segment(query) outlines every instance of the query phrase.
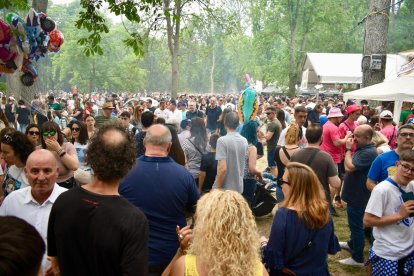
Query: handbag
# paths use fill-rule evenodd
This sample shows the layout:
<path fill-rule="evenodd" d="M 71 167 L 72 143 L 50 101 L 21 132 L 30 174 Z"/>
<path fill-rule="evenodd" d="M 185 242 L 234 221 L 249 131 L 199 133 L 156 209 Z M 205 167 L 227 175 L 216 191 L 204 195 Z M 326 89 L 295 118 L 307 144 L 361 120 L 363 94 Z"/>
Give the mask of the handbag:
<path fill-rule="evenodd" d="M 257 217 L 264 216 L 268 214 L 272 211 L 274 207 L 277 203 L 277 201 L 271 194 L 264 186 L 263 184 L 259 183 L 256 185 L 256 189 L 255 194 L 252 201 L 252 211 L 256 218 Z"/>

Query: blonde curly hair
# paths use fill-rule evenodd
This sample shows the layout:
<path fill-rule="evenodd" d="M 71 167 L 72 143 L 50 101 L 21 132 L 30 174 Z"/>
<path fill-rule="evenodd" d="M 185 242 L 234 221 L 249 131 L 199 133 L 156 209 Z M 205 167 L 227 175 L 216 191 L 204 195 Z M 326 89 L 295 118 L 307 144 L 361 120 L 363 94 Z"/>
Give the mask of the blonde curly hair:
<path fill-rule="evenodd" d="M 258 232 L 254 217 L 247 203 L 239 193 L 232 191 L 223 191 L 214 189 L 199 200 L 197 204 L 196 219 L 193 235 L 193 241 L 189 249 L 189 253 L 195 255 L 205 263 L 208 271 L 208 275 L 221 276 L 225 276 L 254 275 L 260 260 L 260 245 Z"/>

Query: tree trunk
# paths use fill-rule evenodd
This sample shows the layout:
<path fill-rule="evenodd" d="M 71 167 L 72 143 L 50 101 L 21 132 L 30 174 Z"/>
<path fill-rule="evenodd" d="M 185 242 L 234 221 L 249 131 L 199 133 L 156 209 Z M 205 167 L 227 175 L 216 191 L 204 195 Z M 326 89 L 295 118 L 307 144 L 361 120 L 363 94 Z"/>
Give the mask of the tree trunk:
<path fill-rule="evenodd" d="M 210 70 L 210 92 L 213 96 L 214 92 L 214 79 L 215 63 L 215 53 L 214 44 L 212 47 L 212 64 Z"/>
<path fill-rule="evenodd" d="M 178 53 L 174 51 L 174 52 L 172 56 L 172 61 L 171 65 L 172 71 L 172 80 L 171 95 L 173 99 L 176 99 L 178 94 L 178 88 L 179 74 L 179 70 Z"/>
<path fill-rule="evenodd" d="M 389 9 L 382 10 L 389 6 L 391 0 L 371 0 L 369 11 L 369 15 L 366 21 L 366 35 L 364 45 L 364 56 L 362 62 L 362 68 L 363 74 L 362 87 L 365 87 L 382 82 L 385 77 L 385 72 L 387 48 L 387 38 L 389 22 Z M 381 56 L 382 66 L 380 70 L 371 70 L 371 55 L 377 55 Z"/>

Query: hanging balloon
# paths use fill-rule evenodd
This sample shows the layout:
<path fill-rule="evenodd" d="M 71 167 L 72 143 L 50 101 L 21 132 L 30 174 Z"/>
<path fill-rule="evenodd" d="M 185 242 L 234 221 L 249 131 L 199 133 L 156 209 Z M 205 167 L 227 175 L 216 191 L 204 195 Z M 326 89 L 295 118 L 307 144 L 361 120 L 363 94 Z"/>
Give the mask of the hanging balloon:
<path fill-rule="evenodd" d="M 54 29 L 51 33 L 50 31 L 49 37 L 50 39 L 48 45 L 48 50 L 54 52 L 55 52 L 59 51 L 61 46 L 64 42 L 64 37 L 63 33 L 59 30 L 58 29 Z"/>

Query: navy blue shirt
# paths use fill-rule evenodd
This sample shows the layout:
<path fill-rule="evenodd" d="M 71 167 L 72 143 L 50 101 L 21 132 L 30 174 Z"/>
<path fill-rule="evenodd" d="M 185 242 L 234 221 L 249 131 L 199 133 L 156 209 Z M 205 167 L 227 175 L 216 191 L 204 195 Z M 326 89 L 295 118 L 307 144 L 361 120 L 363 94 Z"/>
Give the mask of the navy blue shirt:
<path fill-rule="evenodd" d="M 176 231 L 176 225 L 182 227 L 186 226 L 186 211 L 192 211 L 196 203 L 200 196 L 194 179 L 190 173 L 182 166 L 173 161 L 170 157 L 149 157 L 144 155 L 137 159 L 137 163 L 130 173 L 125 178 L 121 184 L 119 191 L 128 201 L 140 209 L 147 217 L 149 224 L 149 265 L 153 266 L 158 265 L 167 265 L 174 256 L 179 246 Z"/>
<path fill-rule="evenodd" d="M 303 220 L 298 217 L 297 212 L 283 207 L 278 209 L 274 218 L 268 243 L 264 250 L 264 261 L 269 267 L 271 276 L 276 275 L 282 275 L 280 272 L 282 268 L 286 267 L 293 271 L 298 275 L 329 275 L 328 269 L 327 258 L 328 253 L 334 254 L 341 250 L 336 236 L 334 232 L 334 227 L 332 219 L 324 226 L 320 229 L 314 230 L 309 229 Z M 312 246 L 308 248 L 306 252 L 302 251 L 313 235 Z"/>
<path fill-rule="evenodd" d="M 217 128 L 217 121 L 222 112 L 221 108 L 217 106 L 215 108 L 211 108 L 209 105 L 206 109 L 207 123 L 207 128 L 211 130 L 216 130 Z"/>
<path fill-rule="evenodd" d="M 371 166 L 378 154 L 376 149 L 373 144 L 369 144 L 356 150 L 352 158 L 352 162 L 355 167 L 355 171 L 346 173 L 344 181 L 344 185 L 342 191 L 342 198 L 349 205 L 356 208 L 365 208 L 367 204 L 370 197 L 371 192 L 366 187 L 367 176 Z"/>

